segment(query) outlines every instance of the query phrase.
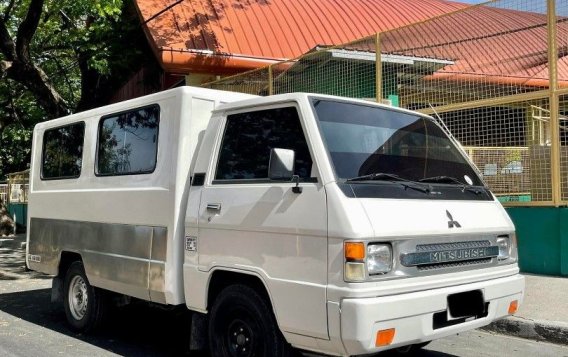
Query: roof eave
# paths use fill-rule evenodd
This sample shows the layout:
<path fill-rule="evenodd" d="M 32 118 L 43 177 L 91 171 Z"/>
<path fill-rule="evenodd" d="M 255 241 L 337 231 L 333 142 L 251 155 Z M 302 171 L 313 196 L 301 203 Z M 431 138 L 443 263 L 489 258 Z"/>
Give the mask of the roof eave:
<path fill-rule="evenodd" d="M 284 59 L 275 59 L 254 57 L 242 55 L 216 53 L 209 51 L 196 51 L 180 50 L 168 48 L 160 48 L 158 57 L 163 67 L 166 71 L 187 72 L 191 71 L 196 72 L 205 72 L 219 74 L 227 74 L 246 71 L 261 68 L 281 61 Z"/>

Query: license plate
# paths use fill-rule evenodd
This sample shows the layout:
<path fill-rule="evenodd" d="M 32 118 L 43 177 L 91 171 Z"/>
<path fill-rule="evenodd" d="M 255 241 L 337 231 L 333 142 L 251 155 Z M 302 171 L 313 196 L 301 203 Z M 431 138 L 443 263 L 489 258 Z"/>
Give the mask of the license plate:
<path fill-rule="evenodd" d="M 485 304 L 482 291 L 480 290 L 474 290 L 465 292 L 449 295 L 447 299 L 448 305 L 448 313 L 451 318 L 456 318 L 476 316 L 482 316 L 485 311 Z"/>

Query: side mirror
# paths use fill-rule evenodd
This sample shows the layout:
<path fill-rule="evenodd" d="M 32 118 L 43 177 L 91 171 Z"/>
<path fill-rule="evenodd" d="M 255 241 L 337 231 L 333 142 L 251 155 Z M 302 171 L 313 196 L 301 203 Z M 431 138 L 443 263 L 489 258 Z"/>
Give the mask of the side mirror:
<path fill-rule="evenodd" d="M 278 148 L 271 149 L 269 165 L 268 176 L 270 179 L 281 180 L 291 180 L 293 176 L 294 172 L 295 152 L 293 150 Z"/>

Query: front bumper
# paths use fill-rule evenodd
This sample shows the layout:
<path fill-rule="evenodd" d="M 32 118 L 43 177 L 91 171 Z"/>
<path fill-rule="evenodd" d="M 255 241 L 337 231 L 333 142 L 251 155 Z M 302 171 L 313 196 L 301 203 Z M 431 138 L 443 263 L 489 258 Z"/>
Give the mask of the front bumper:
<path fill-rule="evenodd" d="M 351 298 L 343 299 L 340 306 L 340 328 L 341 338 L 345 352 L 349 355 L 367 354 L 417 343 L 429 341 L 483 326 L 508 315 L 508 309 L 511 302 L 515 300 L 522 302 L 525 284 L 523 276 L 518 274 L 508 277 L 449 287 L 383 297 L 367 298 Z M 447 311 L 447 295 L 481 289 L 485 301 L 488 305 L 487 316 L 445 327 L 434 326 L 434 314 Z M 396 328 L 395 335 L 391 345 L 384 347 L 376 347 L 375 342 L 377 331 Z"/>

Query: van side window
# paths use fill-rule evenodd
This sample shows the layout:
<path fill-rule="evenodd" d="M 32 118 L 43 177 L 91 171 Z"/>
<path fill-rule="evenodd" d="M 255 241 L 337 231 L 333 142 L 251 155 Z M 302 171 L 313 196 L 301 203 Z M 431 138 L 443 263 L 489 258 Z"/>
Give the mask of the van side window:
<path fill-rule="evenodd" d="M 295 174 L 305 180 L 311 176 L 312 161 L 296 107 L 280 108 L 228 115 L 225 131 L 223 136 L 215 180 L 224 180 L 268 179 L 268 168 L 271 148 L 291 149 L 295 151 Z"/>
<path fill-rule="evenodd" d="M 43 138 L 41 178 L 45 180 L 54 179 L 61 179 L 76 178 L 80 177 L 83 154 L 85 123 L 81 122 L 61 127 L 45 130 Z"/>
<path fill-rule="evenodd" d="M 158 105 L 133 110 L 103 117 L 99 122 L 96 173 L 100 176 L 135 174 L 152 173 L 156 167 L 158 140 L 159 117 L 160 109 Z"/>

